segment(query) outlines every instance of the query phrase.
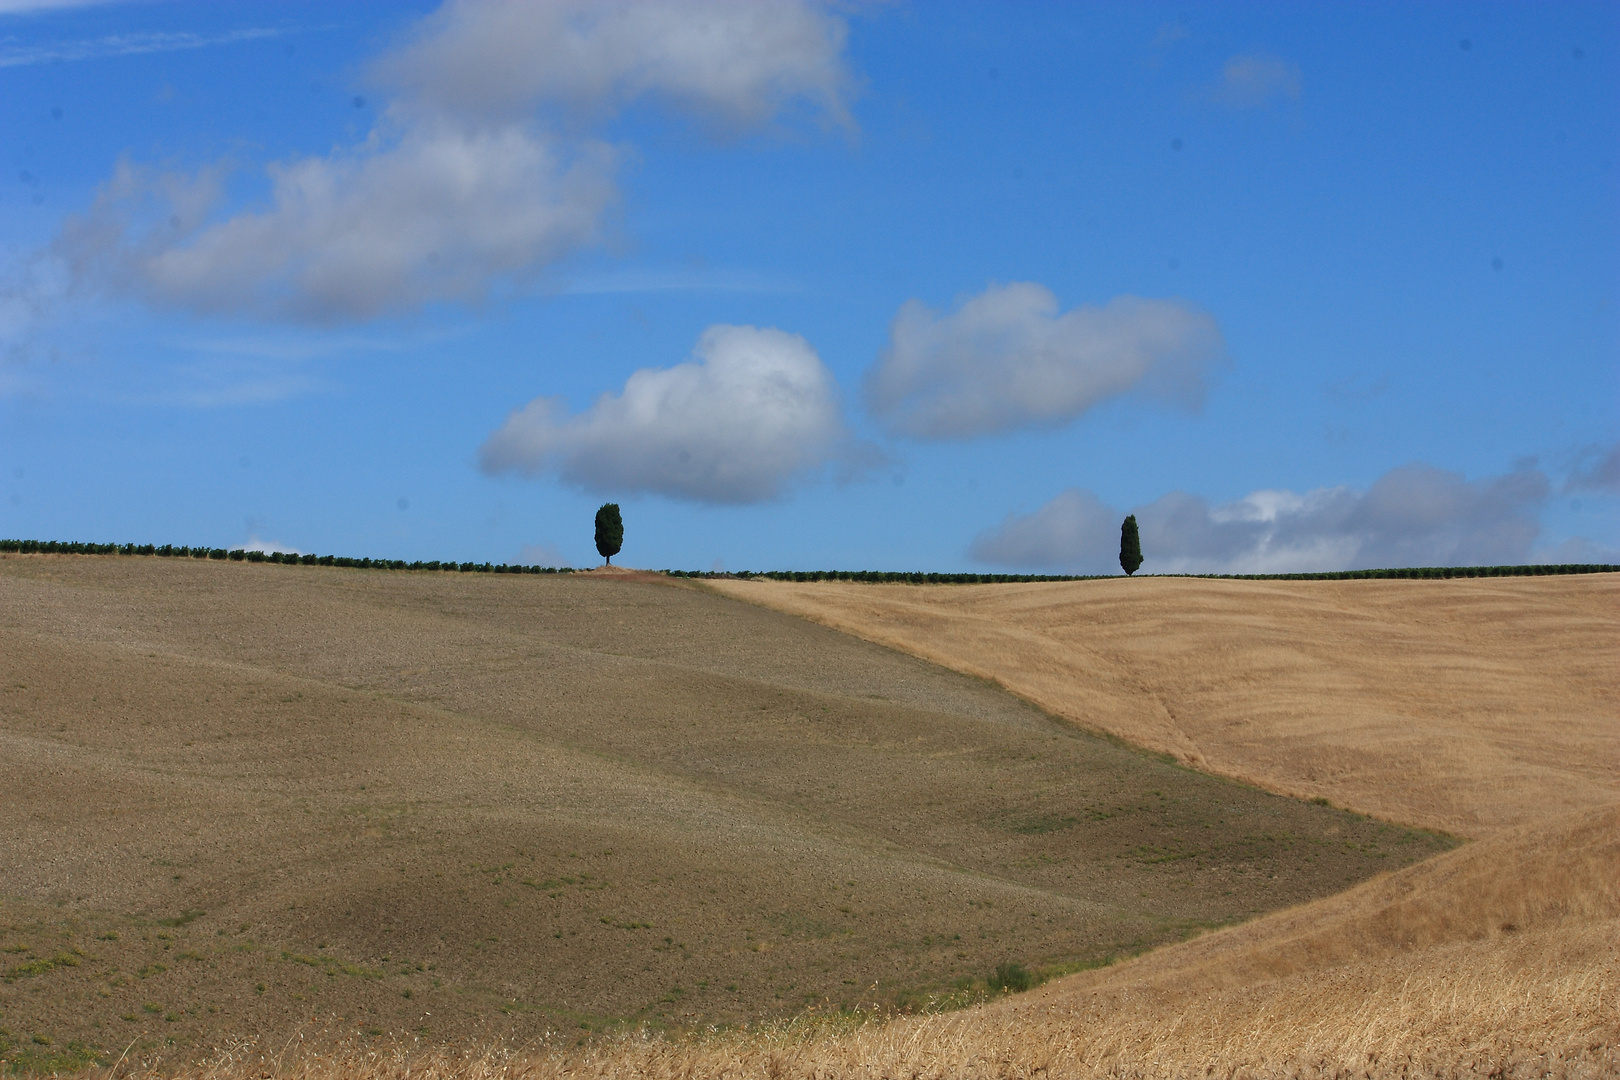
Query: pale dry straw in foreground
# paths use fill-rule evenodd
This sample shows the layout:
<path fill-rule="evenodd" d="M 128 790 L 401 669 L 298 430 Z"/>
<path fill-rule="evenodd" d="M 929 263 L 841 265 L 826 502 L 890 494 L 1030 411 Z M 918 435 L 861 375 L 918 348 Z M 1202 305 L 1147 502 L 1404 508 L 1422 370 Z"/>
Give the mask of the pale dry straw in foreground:
<path fill-rule="evenodd" d="M 1329 898 L 980 1009 L 872 1023 L 841 1032 L 803 1023 L 679 1044 L 642 1036 L 573 1050 L 541 1046 L 519 1053 L 405 1055 L 350 1049 L 333 1055 L 233 1055 L 181 1074 L 199 1080 L 236 1080 L 240 1077 L 485 1078 L 674 1077 L 855 1077 L 1319 1077 L 1610 1076 L 1620 1072 L 1620 1015 L 1614 998 L 1620 985 L 1620 809 L 1611 807 L 1504 834 Z"/>

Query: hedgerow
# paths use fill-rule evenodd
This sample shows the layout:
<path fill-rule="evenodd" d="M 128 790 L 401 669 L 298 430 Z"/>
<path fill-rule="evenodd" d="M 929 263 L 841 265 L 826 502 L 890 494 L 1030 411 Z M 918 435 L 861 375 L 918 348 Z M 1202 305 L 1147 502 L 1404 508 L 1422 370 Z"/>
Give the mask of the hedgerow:
<path fill-rule="evenodd" d="M 392 570 L 433 571 L 458 571 L 515 574 L 545 574 L 572 573 L 572 568 L 482 563 L 432 562 L 360 558 L 292 552 L 267 552 L 256 550 L 141 544 L 104 544 L 77 542 L 0 539 L 0 553 L 146 556 L 224 560 L 293 565 Z"/>
<path fill-rule="evenodd" d="M 0 553 L 146 556 L 224 560 L 361 569 L 511 574 L 546 574 L 573 573 L 573 568 L 449 561 L 414 561 L 360 558 L 302 553 L 127 543 L 123 544 L 0 539 Z M 1105 580 L 1118 575 L 1050 575 L 872 571 L 699 571 L 663 570 L 666 576 L 691 579 L 761 579 L 797 583 L 832 582 L 922 584 L 995 584 Z M 1529 564 L 1523 565 L 1391 568 L 1309 573 L 1255 574 L 1186 574 L 1154 576 L 1226 580 L 1285 580 L 1436 579 L 1491 577 L 1544 576 L 1620 572 L 1617 564 Z"/>
<path fill-rule="evenodd" d="M 991 584 L 1107 580 L 1120 575 L 1046 575 L 867 571 L 776 571 L 756 572 L 664 571 L 672 576 L 699 579 L 762 579 L 790 582 L 844 581 L 866 583 L 937 584 Z M 1620 564 L 1529 564 L 1500 566 L 1391 568 L 1328 572 L 1265 574 L 1183 574 L 1150 576 L 1237 580 L 1318 580 L 1411 579 L 1534 576 L 1620 572 Z"/>

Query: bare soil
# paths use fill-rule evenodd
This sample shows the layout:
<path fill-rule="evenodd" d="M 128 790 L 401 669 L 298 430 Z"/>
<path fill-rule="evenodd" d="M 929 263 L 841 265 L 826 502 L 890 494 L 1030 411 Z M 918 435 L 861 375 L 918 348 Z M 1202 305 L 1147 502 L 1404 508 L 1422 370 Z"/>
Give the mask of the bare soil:
<path fill-rule="evenodd" d="M 1453 846 L 1449 839 L 1218 779 L 1081 730 L 984 681 L 711 591 L 616 573 L 546 577 L 387 572 L 146 558 L 8 556 L 0 570 L 0 1056 L 17 1067 L 72 1066 L 130 1051 L 129 1065 L 205 1058 L 242 1039 L 264 1048 L 312 1031 L 378 1045 L 574 1039 L 624 1023 L 685 1030 L 864 1004 L 888 1008 L 967 1000 L 1007 961 L 1052 974 L 1081 968 L 1349 887 Z"/>
<path fill-rule="evenodd" d="M 426 1049 L 353 1037 L 333 1045 L 239 1046 L 197 1067 L 181 1068 L 178 1080 L 576 1080 L 629 1077 L 657 1080 L 831 1080 L 947 1080 L 1234 1077 L 1477 1080 L 1481 1077 L 1595 1080 L 1620 1075 L 1620 1012 L 1612 999 L 1620 974 L 1620 806 L 1557 816 L 1514 829 L 1355 886 L 1344 893 L 1272 914 L 1113 966 L 1075 975 L 973 1008 L 892 1018 L 807 1013 L 787 1023 L 678 1040 L 630 1034 L 577 1044 L 562 1037 L 518 1049 L 477 1043 Z M 170 1080 L 161 1062 L 123 1069 L 124 1080 Z"/>

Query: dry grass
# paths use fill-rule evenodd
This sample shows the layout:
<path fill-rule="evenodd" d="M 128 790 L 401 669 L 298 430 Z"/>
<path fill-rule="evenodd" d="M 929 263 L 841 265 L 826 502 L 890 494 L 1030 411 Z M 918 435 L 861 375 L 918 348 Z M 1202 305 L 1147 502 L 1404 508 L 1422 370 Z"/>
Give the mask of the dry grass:
<path fill-rule="evenodd" d="M 1176 757 L 1196 767 L 1297 796 L 1323 798 L 1382 818 L 1478 837 L 1549 815 L 1601 805 L 1620 797 L 1620 704 L 1620 574 L 1427 581 L 1259 582 L 1160 578 L 996 586 L 923 586 L 721 581 L 713 587 L 996 682 L 1054 714 Z"/>
<path fill-rule="evenodd" d="M 194 1054 L 148 1046 L 118 1063 L 116 1076 L 335 1078 L 814 1077 L 1591 1077 L 1620 1075 L 1620 766 L 1615 669 L 1620 582 L 1602 578 L 1431 582 L 1265 583 L 1146 581 L 942 589 L 736 583 L 724 589 L 1002 683 L 1056 713 L 1236 777 L 1478 837 L 1475 843 L 1297 906 L 970 1010 L 890 1019 L 824 1013 L 682 1040 L 636 1034 L 579 1045 L 572 1030 L 413 1042 L 355 1038 L 352 1019 L 306 1006 L 299 1035 L 254 1040 L 197 1065 Z M 184 760 L 187 792 L 236 770 L 248 779 L 230 813 L 257 820 L 294 778 L 280 766 L 261 776 L 237 762 L 266 749 L 352 794 L 356 781 L 432 792 L 409 812 L 450 822 L 473 793 L 436 778 L 427 754 L 463 738 L 494 778 L 546 785 L 539 800 L 487 799 L 455 846 L 382 836 L 378 881 L 407 853 L 421 865 L 462 856 L 480 829 L 493 849 L 563 823 L 659 820 L 656 842 L 629 851 L 629 867 L 707 859 L 738 886 L 763 884 L 779 904 L 813 903 L 820 867 L 861 864 L 903 896 L 934 888 L 922 867 L 881 869 L 897 850 L 992 861 L 1025 896 L 1062 894 L 1042 859 L 1080 834 L 1026 827 L 1055 820 L 1039 804 L 1096 756 L 1065 758 L 1053 776 L 1030 771 L 1060 744 L 1029 718 L 858 645 L 845 646 L 742 607 L 705 607 L 634 579 L 567 584 L 449 581 L 423 592 L 408 576 L 287 577 L 281 568 L 228 567 L 232 608 L 210 569 L 185 581 L 131 581 L 66 560 L 48 573 L 8 571 L 7 647 L 103 648 L 150 686 L 171 685 L 205 655 L 232 713 L 273 739 Z M 336 914 L 351 899 L 337 887 L 363 869 L 296 861 L 352 809 L 333 808 L 305 829 L 268 834 L 292 869 L 269 877 L 264 918 L 316 869 L 332 930 L 360 953 L 384 943 Z M 284 694 L 293 678 L 363 740 L 389 733 L 406 744 L 383 762 L 309 759 L 293 722 L 249 701 Z M 88 755 L 86 732 L 34 725 L 12 700 L 10 744 L 35 754 L 35 806 L 53 806 L 62 835 L 84 828 L 59 793 Z M 940 796 L 990 767 L 1014 769 L 1031 799 L 929 834 Z M 851 727 L 805 739 L 802 724 L 827 706 L 856 718 Z M 556 670 L 608 702 L 595 713 L 555 692 Z M 810 767 L 850 785 L 833 798 L 794 781 Z M 720 842 L 660 851 L 690 828 L 720 825 Z M 1195 874 L 1151 902 L 1204 903 Z M 157 789 L 120 797 L 113 823 L 132 820 Z M 692 887 L 685 879 L 635 898 L 675 905 Z M 136 720 L 163 711 L 126 694 L 119 707 Z M 343 582 L 335 591 L 285 590 L 294 579 Z M 109 883 L 120 869 L 112 853 L 90 845 Z M 369 838 L 344 833 L 343 859 L 365 851 Z M 495 958 L 478 953 L 463 963 L 468 981 Z M 175 782 L 149 761 L 142 783 Z M 55 879 L 94 871 L 53 861 Z M 936 729 L 957 747 L 916 741 Z M 595 786 L 613 799 L 577 804 Z M 715 694 L 731 705 L 705 720 Z M 135 745 L 101 748 L 128 761 Z M 598 953 L 609 969 L 633 959 Z M 592 769 L 584 789 L 563 780 Z"/>
<path fill-rule="evenodd" d="M 975 1010 L 873 1023 L 841 1031 L 808 1022 L 678 1044 L 643 1037 L 567 1050 L 543 1044 L 521 1052 L 382 1054 L 351 1048 L 327 1055 L 264 1055 L 248 1050 L 181 1075 L 212 1080 L 268 1075 L 296 1078 L 573 1078 L 990 1077 L 1599 1077 L 1620 1074 L 1620 959 L 1620 809 L 1605 808 L 1506 833 L 1333 897 Z"/>

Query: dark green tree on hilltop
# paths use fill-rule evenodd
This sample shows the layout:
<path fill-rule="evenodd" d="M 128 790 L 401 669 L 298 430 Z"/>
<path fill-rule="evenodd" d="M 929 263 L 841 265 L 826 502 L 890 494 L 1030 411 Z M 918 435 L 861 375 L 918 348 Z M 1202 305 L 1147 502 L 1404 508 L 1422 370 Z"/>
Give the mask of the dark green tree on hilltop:
<path fill-rule="evenodd" d="M 1132 575 L 1141 565 L 1143 561 L 1137 522 L 1133 514 L 1124 519 L 1122 524 L 1119 560 L 1121 566 L 1127 575 Z"/>
<path fill-rule="evenodd" d="M 602 505 L 595 514 L 595 544 L 598 551 L 611 566 L 611 557 L 621 551 L 623 538 L 623 525 L 619 504 L 609 503 Z"/>

